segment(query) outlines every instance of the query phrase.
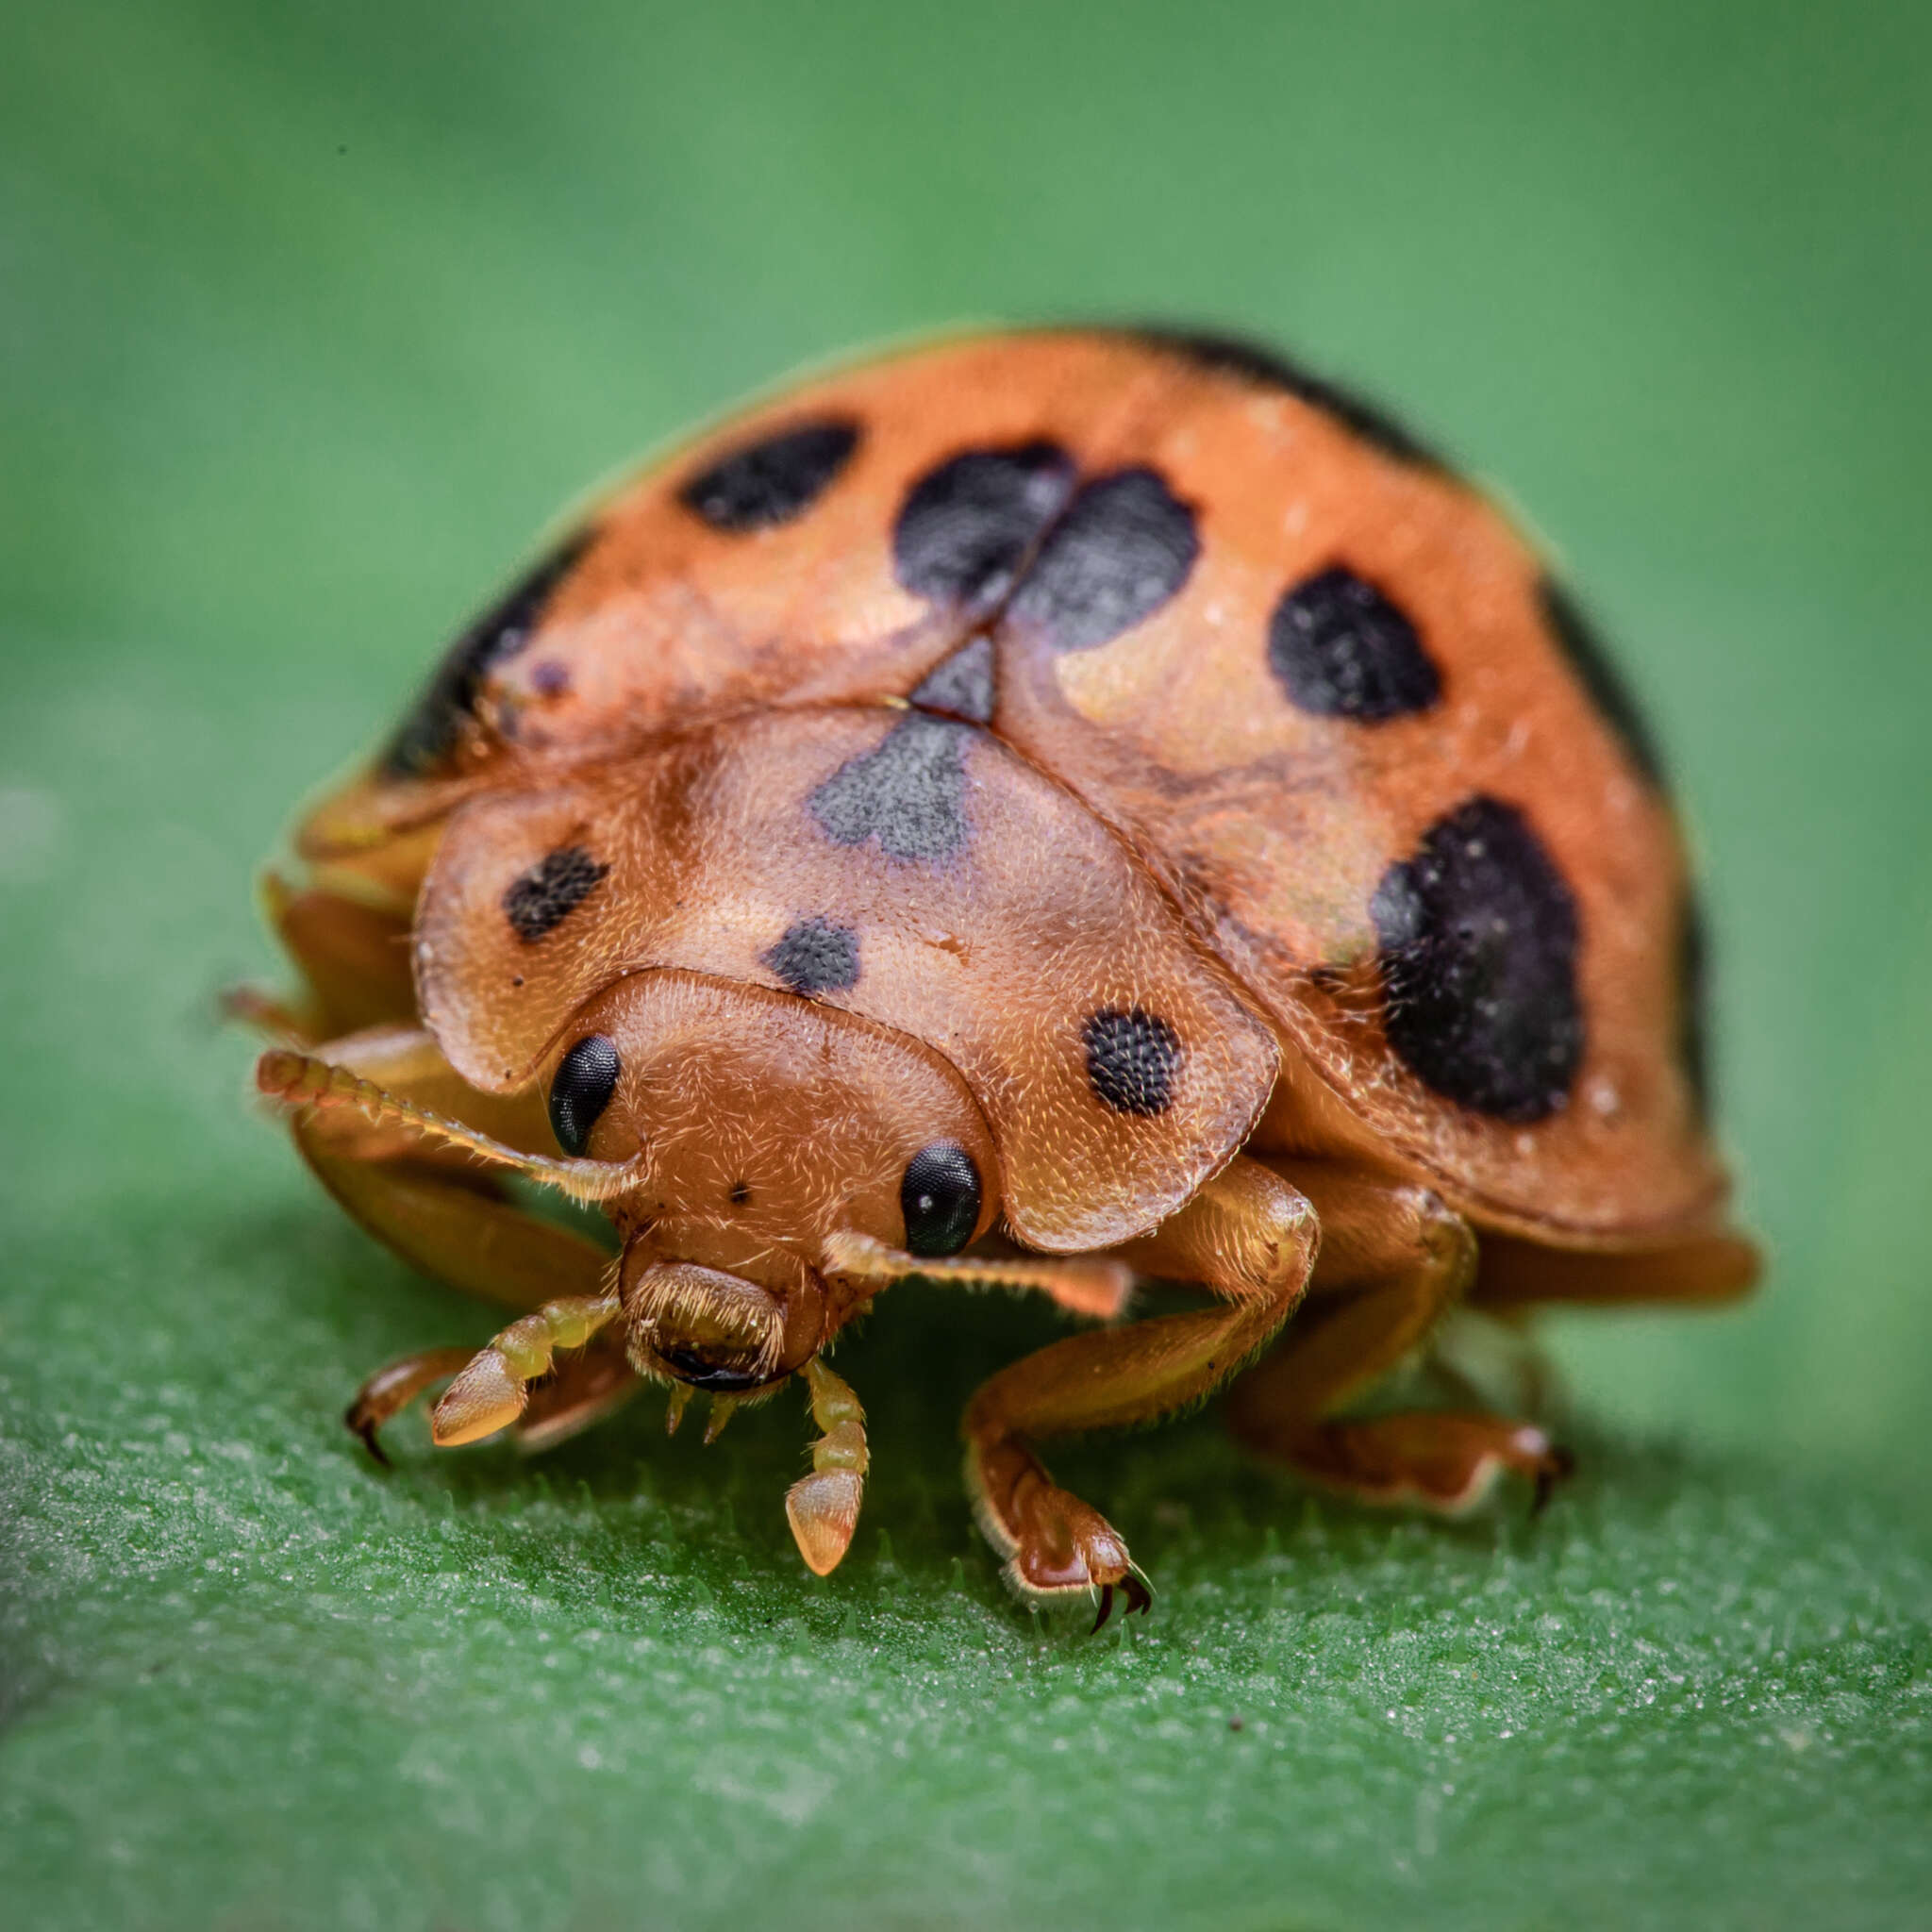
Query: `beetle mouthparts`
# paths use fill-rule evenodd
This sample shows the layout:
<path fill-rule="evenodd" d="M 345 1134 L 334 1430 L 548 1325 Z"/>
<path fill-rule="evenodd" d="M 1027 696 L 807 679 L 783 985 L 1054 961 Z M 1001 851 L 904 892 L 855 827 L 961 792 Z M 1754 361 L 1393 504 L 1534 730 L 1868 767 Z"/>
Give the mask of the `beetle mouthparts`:
<path fill-rule="evenodd" d="M 742 1393 L 777 1380 L 785 1331 L 784 1308 L 772 1293 L 742 1277 L 691 1263 L 671 1262 L 647 1266 L 628 1290 L 631 1359 L 641 1373 L 659 1373 L 693 1388 L 720 1393 Z"/>

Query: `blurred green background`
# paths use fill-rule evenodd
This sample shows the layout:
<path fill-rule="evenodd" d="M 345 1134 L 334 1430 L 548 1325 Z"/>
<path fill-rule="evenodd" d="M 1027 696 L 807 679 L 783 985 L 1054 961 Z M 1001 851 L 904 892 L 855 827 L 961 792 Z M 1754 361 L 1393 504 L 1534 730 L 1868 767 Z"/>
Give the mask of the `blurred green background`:
<path fill-rule="evenodd" d="M 0 992 L 6 1080 L 0 1330 L 0 1918 L 41 1926 L 1199 1925 L 1924 1925 L 1932 1915 L 1932 1287 L 1925 1263 L 1932 1074 L 1932 652 L 1927 649 L 1932 12 L 1919 6 L 1285 4 L 1091 7 L 174 5 L 43 8 L 12 22 L 0 83 Z M 877 1474 L 852 1559 L 824 1585 L 799 1570 L 778 1507 L 807 1438 L 783 1403 L 704 1452 L 636 1408 L 541 1465 L 495 1449 L 433 1460 L 415 1424 L 379 1478 L 334 1420 L 361 1373 L 395 1352 L 489 1333 L 490 1315 L 413 1277 L 347 1226 L 241 1097 L 251 1047 L 210 1018 L 218 986 L 271 968 L 249 883 L 301 793 L 363 746 L 557 506 L 646 445 L 807 360 L 941 323 L 1070 316 L 1190 318 L 1273 338 L 1391 402 L 1529 513 L 1595 602 L 1658 721 L 1710 880 L 1724 1120 L 1774 1272 L 1757 1304 L 1724 1317 L 1569 1322 L 1554 1331 L 1586 1473 L 1535 1526 L 1513 1507 L 1455 1529 L 1332 1507 L 1240 1461 L 1208 1418 L 1059 1458 L 1156 1573 L 1156 1615 L 1091 1643 L 1040 1628 L 1006 1604 L 956 1488 L 953 1418 L 975 1377 L 1052 1330 L 1038 1310 L 912 1294 L 840 1359 L 872 1409 Z"/>

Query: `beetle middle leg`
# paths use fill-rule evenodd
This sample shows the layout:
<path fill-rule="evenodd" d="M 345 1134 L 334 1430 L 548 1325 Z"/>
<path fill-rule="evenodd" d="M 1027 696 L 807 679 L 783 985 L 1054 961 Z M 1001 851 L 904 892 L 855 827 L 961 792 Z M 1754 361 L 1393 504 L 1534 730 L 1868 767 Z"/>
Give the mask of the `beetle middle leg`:
<path fill-rule="evenodd" d="M 265 914 L 302 974 L 303 991 L 289 998 L 249 984 L 231 989 L 225 997 L 228 1013 L 274 1036 L 309 1043 L 382 1024 L 407 1022 L 416 1011 L 409 952 L 414 891 L 340 867 L 308 883 L 293 885 L 273 871 L 263 874 L 260 887 Z"/>
<path fill-rule="evenodd" d="M 1275 1163 L 1315 1203 L 1324 1225 L 1324 1244 L 1311 1285 L 1310 1306 L 1276 1351 L 1231 1388 L 1225 1405 L 1230 1427 L 1245 1445 L 1324 1485 L 1374 1504 L 1416 1504 L 1451 1515 L 1476 1505 L 1504 1470 L 1516 1471 L 1535 1484 L 1540 1501 L 1571 1466 L 1569 1457 L 1529 1423 L 1482 1412 L 1413 1411 L 1353 1419 L 1339 1412 L 1428 1340 L 1439 1320 L 1470 1290 L 1478 1253 L 1473 1229 L 1428 1190 L 1338 1163 Z"/>
<path fill-rule="evenodd" d="M 1141 1273 L 1203 1284 L 1223 1300 L 1221 1306 L 1078 1335 L 1052 1344 L 994 1375 L 975 1393 L 965 1415 L 968 1479 L 984 1532 L 1007 1561 L 1004 1574 L 1018 1595 L 1039 1605 L 1098 1595 L 1097 1625 L 1107 1620 L 1116 1589 L 1127 1595 L 1130 1608 L 1145 1608 L 1151 1595 L 1120 1536 L 1097 1511 L 1054 1484 L 1031 1445 L 1035 1439 L 1150 1420 L 1207 1394 L 1274 1335 L 1301 1299 L 1316 1250 L 1317 1227 L 1308 1202 L 1280 1177 L 1253 1160 L 1238 1158 L 1161 1227 L 1120 1251 Z"/>

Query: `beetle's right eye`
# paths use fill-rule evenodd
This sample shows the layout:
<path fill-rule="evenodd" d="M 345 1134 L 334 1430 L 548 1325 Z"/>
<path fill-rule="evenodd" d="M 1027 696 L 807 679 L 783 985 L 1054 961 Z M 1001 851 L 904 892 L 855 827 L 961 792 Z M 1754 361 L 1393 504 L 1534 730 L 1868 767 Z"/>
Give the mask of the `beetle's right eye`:
<path fill-rule="evenodd" d="M 900 1196 L 906 1229 L 906 1249 L 915 1256 L 941 1257 L 956 1254 L 971 1240 L 978 1220 L 983 1196 L 979 1174 L 970 1153 L 954 1141 L 930 1143 L 911 1159 L 903 1177 Z"/>
<path fill-rule="evenodd" d="M 576 1158 L 584 1154 L 591 1129 L 609 1103 L 622 1067 L 613 1040 L 600 1034 L 588 1036 L 575 1044 L 563 1057 L 553 1082 L 548 1102 L 549 1117 L 558 1141 L 567 1154 Z"/>

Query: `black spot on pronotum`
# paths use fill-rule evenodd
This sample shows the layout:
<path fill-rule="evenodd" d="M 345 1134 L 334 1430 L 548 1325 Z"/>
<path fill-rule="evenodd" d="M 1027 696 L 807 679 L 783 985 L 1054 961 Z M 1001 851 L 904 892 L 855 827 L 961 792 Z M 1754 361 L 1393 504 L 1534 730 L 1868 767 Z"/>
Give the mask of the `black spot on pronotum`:
<path fill-rule="evenodd" d="M 1707 1026 L 1708 962 L 1707 935 L 1701 907 L 1693 894 L 1685 902 L 1678 941 L 1677 974 L 1680 1004 L 1678 1041 L 1680 1055 L 1700 1118 L 1708 1114 L 1711 1088 Z"/>
<path fill-rule="evenodd" d="M 535 943 L 553 930 L 581 903 L 608 873 L 609 866 L 597 862 L 584 846 L 575 844 L 553 850 L 514 880 L 502 896 L 502 908 L 513 931 L 523 943 Z"/>
<path fill-rule="evenodd" d="M 677 492 L 681 502 L 713 528 L 729 533 L 745 533 L 783 525 L 801 515 L 835 479 L 858 448 L 859 426 L 847 420 L 828 420 L 796 426 L 736 447 L 686 482 Z"/>
<path fill-rule="evenodd" d="M 490 671 L 524 649 L 540 626 L 552 595 L 589 546 L 591 532 L 578 532 L 540 562 L 491 608 L 475 620 L 452 644 L 381 756 L 380 769 L 387 777 L 403 778 L 426 775 L 441 765 L 455 749 L 466 720 L 474 716 L 477 696 Z"/>
<path fill-rule="evenodd" d="M 1585 1023 L 1575 976 L 1579 922 L 1570 889 L 1524 816 L 1512 806 L 1479 795 L 1434 824 L 1412 857 L 1388 868 L 1370 907 L 1379 941 L 1389 1038 L 1395 1050 L 1425 1084 L 1458 1104 L 1514 1124 L 1537 1123 L 1565 1107 L 1585 1051 Z"/>
<path fill-rule="evenodd" d="M 974 727 L 915 711 L 904 716 L 875 749 L 852 758 L 812 791 L 808 806 L 822 830 L 838 844 L 858 845 L 874 837 L 888 858 L 937 863 L 955 855 L 968 841 L 963 752 Z"/>
<path fill-rule="evenodd" d="M 1589 619 L 1572 595 L 1547 576 L 1539 583 L 1537 595 L 1542 616 L 1575 675 L 1625 746 L 1635 765 L 1655 784 L 1662 783 L 1662 765 L 1656 740 L 1627 684 Z"/>
<path fill-rule="evenodd" d="M 1009 592 L 1024 563 L 1072 494 L 1075 475 L 1073 458 L 1052 441 L 1037 441 L 1014 447 L 973 450 L 955 456 L 924 475 L 909 491 L 895 524 L 893 539 L 895 572 L 901 586 L 917 595 L 973 610 L 989 610 Z"/>
<path fill-rule="evenodd" d="M 982 634 L 958 647 L 929 673 L 911 693 L 911 702 L 926 709 L 948 713 L 983 724 L 991 721 L 996 702 L 994 648 L 991 640 Z"/>
<path fill-rule="evenodd" d="M 592 1128 L 608 1105 L 622 1068 L 614 1041 L 606 1035 L 592 1034 L 577 1041 L 564 1054 L 551 1086 L 548 1106 L 550 1121 L 558 1143 L 569 1156 L 583 1156 Z"/>
<path fill-rule="evenodd" d="M 1141 339 L 1185 358 L 1195 365 L 1263 387 L 1282 390 L 1332 416 L 1378 450 L 1398 459 L 1438 469 L 1446 468 L 1441 458 L 1381 407 L 1324 377 L 1313 375 L 1276 351 L 1232 336 L 1152 326 L 1134 332 Z"/>
<path fill-rule="evenodd" d="M 855 985 L 860 974 L 858 936 L 852 929 L 815 916 L 795 921 L 774 945 L 761 954 L 762 961 L 792 992 L 808 995 L 843 991 Z"/>
<path fill-rule="evenodd" d="M 1139 1116 L 1158 1116 L 1172 1107 L 1181 1058 L 1179 1037 L 1170 1024 L 1138 1007 L 1096 1010 L 1083 1024 L 1088 1078 L 1094 1093 L 1108 1107 L 1121 1113 Z"/>
<path fill-rule="evenodd" d="M 1012 598 L 1007 613 L 1014 623 L 1040 634 L 1058 652 L 1094 648 L 1136 625 L 1179 591 L 1189 577 L 1200 547 L 1193 515 L 1152 469 L 1133 468 L 1102 476 L 1082 489 L 1059 522 L 1052 528 Z"/>
<path fill-rule="evenodd" d="M 908 1252 L 920 1257 L 940 1257 L 957 1254 L 972 1238 L 982 1206 L 982 1180 L 970 1153 L 954 1141 L 932 1142 L 916 1154 L 904 1172 L 900 1192 Z"/>
<path fill-rule="evenodd" d="M 1441 697 L 1441 676 L 1409 618 L 1377 588 L 1346 568 L 1337 566 L 1302 580 L 1284 592 L 1273 611 L 1268 635 L 1268 663 L 1292 704 L 1307 712 L 1373 724 L 1429 708 Z"/>

